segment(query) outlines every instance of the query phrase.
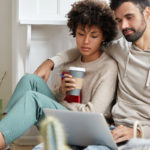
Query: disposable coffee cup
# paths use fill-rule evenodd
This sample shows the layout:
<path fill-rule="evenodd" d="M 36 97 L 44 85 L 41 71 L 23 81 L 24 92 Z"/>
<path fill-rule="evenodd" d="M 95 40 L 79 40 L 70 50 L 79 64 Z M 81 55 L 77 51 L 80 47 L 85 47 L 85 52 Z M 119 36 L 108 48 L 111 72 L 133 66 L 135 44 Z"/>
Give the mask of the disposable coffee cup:
<path fill-rule="evenodd" d="M 70 91 L 69 90 L 69 95 L 79 96 L 80 94 L 80 92 L 82 88 L 84 76 L 86 70 L 84 69 L 86 68 L 74 67 L 70 67 L 69 70 L 70 75 L 72 75 L 72 76 L 75 80 L 76 85 L 75 89 L 74 89 Z"/>

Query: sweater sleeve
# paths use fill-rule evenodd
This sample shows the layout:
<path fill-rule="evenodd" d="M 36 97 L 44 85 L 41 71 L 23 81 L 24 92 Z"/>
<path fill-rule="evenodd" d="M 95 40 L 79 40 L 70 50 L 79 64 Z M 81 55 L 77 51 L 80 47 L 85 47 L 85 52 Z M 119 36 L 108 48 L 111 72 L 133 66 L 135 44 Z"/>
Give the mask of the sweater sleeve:
<path fill-rule="evenodd" d="M 106 111 L 109 107 L 112 102 L 116 86 L 117 72 L 117 66 L 115 62 L 116 61 L 112 61 L 106 69 L 107 71 L 105 72 L 104 70 L 104 73 L 102 77 L 99 77 L 103 79 L 102 80 L 98 85 L 93 93 L 93 95 L 91 99 L 91 101 L 86 104 L 73 103 L 69 103 L 65 101 L 63 101 L 60 103 L 69 109 L 74 111 L 89 112 L 105 113 Z"/>
<path fill-rule="evenodd" d="M 115 56 L 117 52 L 115 51 L 119 49 L 120 51 L 119 45 L 120 47 L 119 41 L 121 40 L 116 40 L 111 42 L 107 45 L 108 46 L 103 48 L 103 49 L 107 54 L 115 59 Z"/>
<path fill-rule="evenodd" d="M 109 109 L 111 105 L 113 100 L 114 100 L 114 95 L 116 88 L 117 74 L 118 70 L 117 65 L 115 61 L 112 61 L 112 63 L 108 65 L 107 69 L 106 67 L 106 72 L 103 72 L 103 75 L 101 76 L 102 80 L 100 83 L 97 87 L 93 95 L 92 100 L 91 102 L 96 112 L 100 113 L 104 113 L 104 114 L 108 112 L 108 108 Z"/>
<path fill-rule="evenodd" d="M 61 64 L 65 64 L 70 62 L 74 60 L 80 56 L 80 54 L 78 50 L 76 49 L 78 48 L 73 48 L 75 49 L 70 49 L 66 51 L 58 53 L 59 54 L 55 54 L 57 55 L 48 59 L 52 60 L 54 63 L 54 68 L 56 68 L 60 66 Z"/>

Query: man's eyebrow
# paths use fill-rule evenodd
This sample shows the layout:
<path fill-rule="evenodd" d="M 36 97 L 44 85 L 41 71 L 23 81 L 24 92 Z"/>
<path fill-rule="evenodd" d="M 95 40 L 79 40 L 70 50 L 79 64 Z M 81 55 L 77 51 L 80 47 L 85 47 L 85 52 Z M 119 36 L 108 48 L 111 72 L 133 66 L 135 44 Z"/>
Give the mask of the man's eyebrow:
<path fill-rule="evenodd" d="M 133 13 L 129 13 L 125 15 L 126 17 L 135 15 Z"/>
<path fill-rule="evenodd" d="M 132 13 L 127 13 L 129 14 L 125 14 L 124 17 L 127 17 L 135 15 Z M 115 20 L 118 21 L 116 20 L 121 20 L 121 18 L 116 17 Z"/>

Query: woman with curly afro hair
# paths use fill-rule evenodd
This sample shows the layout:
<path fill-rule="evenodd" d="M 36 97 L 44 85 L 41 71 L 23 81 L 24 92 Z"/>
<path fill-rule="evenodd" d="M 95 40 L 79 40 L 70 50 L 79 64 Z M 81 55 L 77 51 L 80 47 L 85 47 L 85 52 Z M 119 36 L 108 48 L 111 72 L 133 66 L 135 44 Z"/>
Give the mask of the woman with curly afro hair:
<path fill-rule="evenodd" d="M 18 84 L 11 98 L 5 111 L 6 115 L 0 122 L 0 148 L 4 148 L 8 144 L 23 134 L 27 129 L 33 125 L 37 125 L 44 117 L 43 108 L 56 109 L 60 109 L 73 111 L 86 112 L 91 112 L 102 113 L 109 118 L 111 105 L 113 98 L 116 85 L 117 73 L 117 66 L 114 60 L 107 55 L 103 50 L 103 46 L 105 46 L 112 40 L 113 40 L 117 33 L 117 29 L 113 14 L 107 3 L 97 0 L 82 0 L 84 1 L 79 1 L 73 4 L 72 8 L 68 14 L 68 26 L 72 35 L 76 38 L 76 42 L 77 48 L 73 49 L 80 51 L 80 56 L 75 60 L 71 62 L 64 65 L 60 73 L 64 73 L 65 78 L 62 81 L 61 76 L 57 78 L 56 84 L 53 88 L 53 90 L 50 90 L 47 85 L 42 78 L 34 74 L 28 74 L 23 77 Z M 82 90 L 79 96 L 73 97 L 67 93 L 76 87 L 75 81 L 72 76 L 64 72 L 68 71 L 70 66 L 81 67 L 86 69 Z"/>
<path fill-rule="evenodd" d="M 85 1 L 80 1 L 73 4 L 72 7 L 71 11 L 67 14 L 68 19 L 68 23 L 67 24 L 74 38 L 76 36 L 76 32 L 78 25 L 81 25 L 83 27 L 87 26 L 91 27 L 94 25 L 98 27 L 102 31 L 104 40 L 103 43 L 105 43 L 105 44 L 113 40 L 115 37 L 117 33 L 117 28 L 116 23 L 114 20 L 114 16 L 112 11 L 109 7 L 108 4 L 103 1 L 101 2 L 98 0 L 83 0 Z"/>

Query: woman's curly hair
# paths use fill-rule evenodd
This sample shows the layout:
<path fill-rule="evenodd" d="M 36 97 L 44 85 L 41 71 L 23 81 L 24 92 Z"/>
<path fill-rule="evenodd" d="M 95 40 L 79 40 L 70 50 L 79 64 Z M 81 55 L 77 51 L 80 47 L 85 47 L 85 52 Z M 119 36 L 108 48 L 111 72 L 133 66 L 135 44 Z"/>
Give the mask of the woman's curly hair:
<path fill-rule="evenodd" d="M 105 1 L 95 0 L 83 0 L 81 1 L 76 2 L 72 5 L 72 9 L 70 11 L 67 15 L 68 20 L 67 24 L 70 30 L 71 34 L 74 38 L 76 35 L 76 30 L 78 25 L 82 25 L 84 28 L 87 24 L 90 27 L 94 25 L 98 26 L 102 31 L 103 32 L 104 40 L 105 38 L 104 43 L 106 44 L 114 39 L 117 34 L 117 30 L 118 31 L 116 22 L 114 18 L 114 15 L 112 11 L 108 5 Z"/>

